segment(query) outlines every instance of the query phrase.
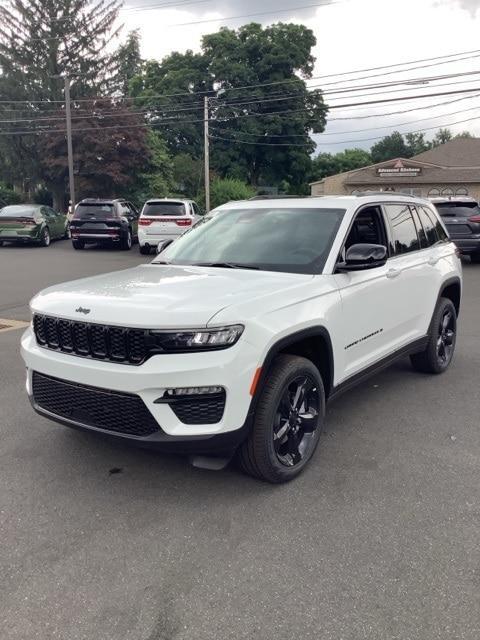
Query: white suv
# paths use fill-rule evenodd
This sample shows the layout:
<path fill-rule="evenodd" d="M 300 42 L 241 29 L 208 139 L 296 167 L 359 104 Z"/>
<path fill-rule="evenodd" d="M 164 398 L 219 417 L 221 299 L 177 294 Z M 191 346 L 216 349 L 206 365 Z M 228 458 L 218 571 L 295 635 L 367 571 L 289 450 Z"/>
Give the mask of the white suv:
<path fill-rule="evenodd" d="M 174 240 L 184 233 L 200 219 L 200 213 L 197 204 L 190 200 L 181 200 L 169 198 L 161 199 L 149 199 L 143 206 L 138 223 L 138 232 L 140 253 L 149 254 L 152 248 L 156 248 L 161 243 L 166 240 Z"/>
<path fill-rule="evenodd" d="M 449 367 L 454 351 L 462 285 L 461 262 L 439 216 L 429 202 L 405 196 L 371 195 L 236 202 L 221 207 L 222 215 L 209 215 L 166 249 L 149 265 L 51 287 L 32 299 L 33 323 L 22 339 L 22 352 L 27 368 L 27 389 L 35 411 L 53 420 L 149 446 L 190 454 L 195 465 L 221 467 L 236 453 L 243 470 L 263 480 L 282 483 L 295 477 L 313 456 L 323 428 L 326 401 L 402 356 L 409 355 L 416 370 L 439 374 Z"/>

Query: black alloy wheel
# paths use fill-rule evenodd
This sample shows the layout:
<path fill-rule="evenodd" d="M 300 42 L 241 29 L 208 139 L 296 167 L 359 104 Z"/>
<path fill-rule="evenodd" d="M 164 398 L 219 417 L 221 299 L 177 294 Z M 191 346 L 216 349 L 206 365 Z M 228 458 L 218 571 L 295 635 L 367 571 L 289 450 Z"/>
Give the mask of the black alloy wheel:
<path fill-rule="evenodd" d="M 454 313 L 451 309 L 446 308 L 440 321 L 438 329 L 437 354 L 439 360 L 440 366 L 445 367 L 449 364 L 452 358 L 455 344 L 456 326 L 456 318 Z"/>
<path fill-rule="evenodd" d="M 270 483 L 282 483 L 290 481 L 301 473 L 312 457 L 319 442 L 324 423 L 325 405 L 325 398 L 323 381 L 320 373 L 313 362 L 303 357 L 287 354 L 281 354 L 275 358 L 258 393 L 254 400 L 254 418 L 252 428 L 245 442 L 239 447 L 237 458 L 242 470 L 252 476 Z"/>
<path fill-rule="evenodd" d="M 310 449 L 315 445 L 315 432 L 318 427 L 319 405 L 318 392 L 316 381 L 310 376 L 304 375 L 297 378 L 286 387 L 276 412 L 273 432 L 274 448 L 279 461 L 288 468 L 299 464 L 306 457 L 310 457 L 311 453 Z"/>
<path fill-rule="evenodd" d="M 457 312 L 452 300 L 445 298 L 441 298 L 438 303 L 432 319 L 428 343 L 426 349 L 422 352 L 411 356 L 411 362 L 415 370 L 425 373 L 439 374 L 445 372 L 449 367 L 453 358 L 456 344 L 457 328 Z"/>

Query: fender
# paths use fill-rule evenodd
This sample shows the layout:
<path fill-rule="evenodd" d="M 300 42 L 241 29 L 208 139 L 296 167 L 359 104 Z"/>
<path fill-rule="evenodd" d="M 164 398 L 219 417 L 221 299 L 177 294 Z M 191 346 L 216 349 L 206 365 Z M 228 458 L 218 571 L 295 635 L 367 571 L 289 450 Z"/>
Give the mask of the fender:
<path fill-rule="evenodd" d="M 250 418 L 254 415 L 257 403 L 268 376 L 268 372 L 275 357 L 287 347 L 307 338 L 316 337 L 322 337 L 325 341 L 327 352 L 329 371 L 329 379 L 324 381 L 327 393 L 333 389 L 334 375 L 334 360 L 332 343 L 328 330 L 323 326 L 315 326 L 303 330 L 292 333 L 276 342 L 271 346 L 261 366 L 261 372 L 259 380 L 256 387 L 255 393 L 250 404 L 248 415 Z"/>

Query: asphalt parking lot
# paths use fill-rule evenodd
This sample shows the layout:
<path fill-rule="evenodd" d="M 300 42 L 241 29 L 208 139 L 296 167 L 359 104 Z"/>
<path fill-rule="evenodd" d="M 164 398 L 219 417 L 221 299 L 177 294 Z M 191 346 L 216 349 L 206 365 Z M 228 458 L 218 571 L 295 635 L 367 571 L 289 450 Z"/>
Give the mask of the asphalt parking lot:
<path fill-rule="evenodd" d="M 58 426 L 33 414 L 24 391 L 24 369 L 19 354 L 20 330 L 0 334 L 0 615 L 2 640 L 128 640 L 308 640 L 478 640 L 480 634 L 480 430 L 479 426 L 480 316 L 480 267 L 466 263 L 464 299 L 456 358 L 449 372 L 439 379 L 414 373 L 405 360 L 331 404 L 324 443 L 306 473 L 290 485 L 275 487 L 258 483 L 231 468 L 219 474 L 193 470 L 181 459 L 130 448 Z M 96 250 L 74 252 L 66 241 L 47 248 L 0 248 L 0 318 L 29 319 L 28 300 L 36 291 L 50 284 L 148 262 L 135 248 L 130 252 Z"/>

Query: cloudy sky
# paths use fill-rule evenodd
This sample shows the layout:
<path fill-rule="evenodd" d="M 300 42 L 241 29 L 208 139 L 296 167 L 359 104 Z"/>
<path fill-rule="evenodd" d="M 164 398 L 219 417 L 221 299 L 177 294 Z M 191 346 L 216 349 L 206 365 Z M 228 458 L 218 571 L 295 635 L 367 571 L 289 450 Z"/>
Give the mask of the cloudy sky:
<path fill-rule="evenodd" d="M 480 136 L 480 45 L 480 0 L 224 0 L 220 3 L 214 0 L 128 0 L 121 15 L 126 31 L 137 28 L 141 31 L 144 57 L 160 59 L 172 51 L 199 50 L 202 35 L 215 31 L 222 26 L 234 28 L 251 21 L 267 24 L 280 21 L 291 21 L 305 24 L 313 30 L 317 39 L 315 76 L 323 76 L 479 50 L 476 56 L 427 68 L 401 72 L 365 81 L 354 81 L 355 75 L 336 77 L 323 81 L 331 83 L 342 79 L 342 84 L 329 85 L 329 90 L 350 87 L 367 82 L 381 82 L 469 72 L 479 70 L 479 74 L 434 81 L 421 85 L 407 85 L 404 93 L 394 93 L 379 97 L 377 88 L 375 98 L 428 93 L 479 87 L 479 91 L 466 98 L 462 94 L 359 109 L 336 109 L 331 111 L 329 123 L 325 133 L 316 137 L 319 151 L 336 151 L 353 146 L 368 148 L 379 138 L 396 129 L 402 132 L 425 130 L 427 137 L 432 137 L 434 127 L 449 126 L 455 133 L 467 129 Z M 330 95 L 329 104 L 345 104 L 345 97 Z M 359 100 L 372 100 L 361 90 Z M 415 109 L 409 113 L 398 113 L 409 109 Z M 357 118 L 374 114 L 369 118 Z"/>

